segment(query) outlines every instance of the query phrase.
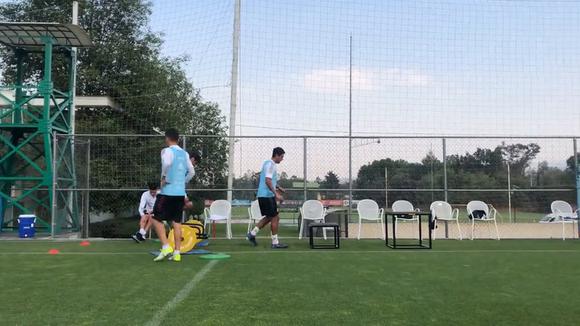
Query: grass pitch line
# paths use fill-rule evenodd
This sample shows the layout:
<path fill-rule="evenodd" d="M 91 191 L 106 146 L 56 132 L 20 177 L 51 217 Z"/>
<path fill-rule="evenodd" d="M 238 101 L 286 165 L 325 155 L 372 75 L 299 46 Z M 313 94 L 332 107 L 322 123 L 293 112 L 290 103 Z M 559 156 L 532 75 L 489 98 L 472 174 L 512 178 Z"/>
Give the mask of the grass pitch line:
<path fill-rule="evenodd" d="M 170 312 L 179 304 L 187 298 L 191 292 L 201 281 L 205 276 L 218 262 L 217 260 L 212 260 L 207 264 L 197 273 L 195 275 L 192 280 L 187 283 L 178 293 L 159 310 L 149 322 L 144 325 L 149 326 L 154 326 L 161 325 L 162 321 L 167 315 Z"/>

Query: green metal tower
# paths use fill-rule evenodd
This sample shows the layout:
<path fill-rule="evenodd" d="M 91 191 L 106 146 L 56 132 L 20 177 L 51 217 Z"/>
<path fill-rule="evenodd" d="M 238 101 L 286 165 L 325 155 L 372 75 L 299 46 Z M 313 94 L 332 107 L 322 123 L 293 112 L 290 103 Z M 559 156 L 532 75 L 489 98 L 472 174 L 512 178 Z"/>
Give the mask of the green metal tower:
<path fill-rule="evenodd" d="M 58 183 L 66 187 L 72 187 L 76 184 L 73 155 L 73 137 L 60 137 L 57 145 L 54 141 L 60 135 L 70 135 L 73 129 L 76 62 L 76 48 L 93 46 L 87 34 L 78 25 L 50 23 L 25 23 L 0 23 L 0 42 L 15 58 L 15 79 L 13 84 L 0 86 L 0 226 L 15 226 L 13 219 L 22 213 L 35 213 L 41 220 L 40 226 L 45 226 L 54 233 L 57 226 L 64 227 L 64 223 L 56 223 L 57 216 L 51 216 L 59 202 L 67 202 L 69 212 L 65 222 L 70 229 L 78 228 L 78 217 L 75 213 L 75 205 L 70 205 L 71 197 L 60 200 L 54 186 Z M 65 74 L 67 81 L 65 89 L 55 89 L 53 79 L 53 58 L 65 60 L 65 71 L 58 71 L 61 76 Z M 31 64 L 40 58 L 42 59 L 42 72 L 41 76 L 29 75 Z"/>

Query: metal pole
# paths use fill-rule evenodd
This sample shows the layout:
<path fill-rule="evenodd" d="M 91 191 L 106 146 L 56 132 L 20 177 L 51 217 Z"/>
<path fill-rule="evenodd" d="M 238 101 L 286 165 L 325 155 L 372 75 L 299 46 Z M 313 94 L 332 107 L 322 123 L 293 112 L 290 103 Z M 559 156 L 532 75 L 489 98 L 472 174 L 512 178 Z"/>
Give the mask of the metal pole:
<path fill-rule="evenodd" d="M 430 177 L 431 181 L 431 202 L 435 201 L 434 200 L 434 167 L 434 163 L 432 159 L 431 163 L 431 167 L 430 171 L 431 175 Z"/>
<path fill-rule="evenodd" d="M 86 180 L 86 186 L 87 190 L 85 192 L 85 200 L 84 202 L 85 206 L 83 210 L 83 225 L 84 237 L 87 238 L 89 237 L 90 209 L 90 156 L 91 144 L 90 139 L 88 139 L 87 146 L 87 157 Z"/>
<path fill-rule="evenodd" d="M 187 150 L 187 137 L 185 136 L 182 137 L 182 142 L 183 148 L 186 152 Z M 187 218 L 187 214 L 185 210 L 182 211 L 182 216 L 181 221 L 182 223 L 186 222 Z M 234 187 L 229 187 L 227 188 L 231 189 Z M 229 199 L 230 201 L 232 200 L 230 199 Z M 187 194 L 186 195 L 187 197 Z"/>
<path fill-rule="evenodd" d="M 574 157 L 574 161 L 576 174 L 576 208 L 578 209 L 580 206 L 580 167 L 578 163 L 577 139 L 575 137 L 573 140 Z M 577 231 L 579 238 L 580 236 L 580 220 L 579 218 L 579 222 L 577 224 Z M 580 211 L 580 210 L 577 210 L 578 217 L 580 218 Z"/>
<path fill-rule="evenodd" d="M 23 64 L 24 58 L 26 54 L 23 50 L 16 50 L 15 55 L 16 53 L 16 81 L 15 98 L 14 103 L 21 103 L 21 101 L 24 96 L 23 88 L 24 80 L 23 75 L 24 77 L 24 69 Z M 22 110 L 21 112 L 22 106 L 20 105 L 14 105 L 15 110 L 13 115 L 14 119 L 14 124 L 18 124 L 22 123 Z"/>
<path fill-rule="evenodd" d="M 353 194 L 352 189 L 353 182 L 352 177 L 352 35 L 350 35 L 349 40 L 349 193 L 348 218 L 350 222 L 352 211 Z"/>
<path fill-rule="evenodd" d="M 446 138 L 442 138 L 442 148 L 444 173 L 444 198 L 447 203 L 448 200 L 448 186 L 447 167 L 447 162 L 446 143 Z"/>
<path fill-rule="evenodd" d="M 72 24 L 78 25 L 78 1 L 73 1 L 72 6 L 73 4 L 72 19 Z"/>
<path fill-rule="evenodd" d="M 72 169 L 73 187 L 77 187 L 75 172 L 75 163 L 74 165 L 76 154 L 75 142 L 76 122 L 76 86 L 77 48 L 72 46 L 70 56 L 70 76 L 69 83 L 70 81 L 69 90 L 70 91 L 69 130 L 71 136 L 68 140 L 70 143 L 71 169 Z M 70 214 L 69 218 L 71 222 L 79 217 L 74 215 L 78 214 L 78 204 L 76 200 L 80 194 L 70 191 L 67 195 L 67 207 Z M 71 21 L 73 25 L 78 25 L 78 1 L 73 1 L 72 6 L 72 17 Z M 80 231 L 82 237 L 82 225 Z"/>
<path fill-rule="evenodd" d="M 512 221 L 512 209 L 511 190 L 511 175 L 510 166 L 509 162 L 506 162 L 507 166 L 507 175 L 508 181 L 507 179 L 508 195 L 508 213 L 510 224 Z"/>
<path fill-rule="evenodd" d="M 57 135 L 55 131 L 52 136 L 53 143 L 52 148 L 53 155 L 52 156 L 52 171 L 53 169 L 52 178 L 52 187 L 51 191 L 52 195 L 51 194 L 52 199 L 51 216 L 51 237 L 54 238 L 55 236 L 56 219 L 57 203 L 57 190 L 56 192 L 58 177 L 56 168 L 57 166 Z"/>
<path fill-rule="evenodd" d="M 307 199 L 307 138 L 303 138 L 303 187 L 304 203 Z"/>
<path fill-rule="evenodd" d="M 389 207 L 388 204 L 388 167 L 385 165 L 385 199 L 385 209 Z"/>
<path fill-rule="evenodd" d="M 446 138 L 442 138 L 442 148 L 444 175 L 444 198 L 445 202 L 448 202 L 448 190 L 447 169 L 447 163 L 446 142 Z M 449 230 L 448 221 L 445 221 L 444 226 L 445 224 L 445 238 L 448 239 L 449 237 Z"/>
<path fill-rule="evenodd" d="M 240 28 L 240 22 L 241 0 L 235 0 L 234 13 L 232 55 L 231 77 L 230 100 L 230 116 L 229 129 L 230 133 L 229 144 L 228 167 L 228 183 L 227 200 L 231 202 L 233 198 L 233 194 L 231 189 L 233 189 L 234 169 L 235 141 L 235 127 L 236 119 L 237 99 L 238 77 Z"/>
<path fill-rule="evenodd" d="M 76 115 L 75 117 L 76 105 L 76 99 L 75 101 L 76 93 L 76 81 L 77 51 L 77 47 L 72 47 L 71 50 L 71 81 L 72 85 L 69 87 L 72 91 L 71 96 L 70 124 L 70 131 L 73 136 L 73 145 L 74 143 L 74 135 L 76 131 L 75 123 Z M 72 7 L 72 24 L 78 25 L 78 2 L 73 0 Z M 73 147 L 73 158 L 74 156 L 74 145 Z"/>

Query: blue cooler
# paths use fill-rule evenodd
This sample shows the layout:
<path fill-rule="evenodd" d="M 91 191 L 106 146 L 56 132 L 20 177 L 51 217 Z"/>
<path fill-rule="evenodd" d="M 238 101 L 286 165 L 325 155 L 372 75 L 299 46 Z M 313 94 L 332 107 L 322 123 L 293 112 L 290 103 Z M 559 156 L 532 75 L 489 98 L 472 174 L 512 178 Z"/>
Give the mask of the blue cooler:
<path fill-rule="evenodd" d="M 36 216 L 34 215 L 20 215 L 18 219 L 19 227 L 19 237 L 22 238 L 31 238 L 35 236 L 35 222 Z"/>

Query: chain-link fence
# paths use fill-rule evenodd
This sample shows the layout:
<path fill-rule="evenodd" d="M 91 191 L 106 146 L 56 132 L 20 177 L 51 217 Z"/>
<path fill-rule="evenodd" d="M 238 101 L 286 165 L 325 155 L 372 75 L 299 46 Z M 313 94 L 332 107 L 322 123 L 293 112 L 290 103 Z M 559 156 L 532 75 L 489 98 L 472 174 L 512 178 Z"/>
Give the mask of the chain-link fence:
<path fill-rule="evenodd" d="M 257 178 L 262 162 L 270 157 L 272 148 L 279 146 L 286 150 L 285 160 L 278 166 L 279 184 L 288 190 L 282 208 L 287 223 L 297 223 L 299 206 L 307 199 L 322 200 L 325 205 L 348 212 L 351 235 L 358 231 L 356 201 L 368 198 L 377 201 L 381 207 L 389 208 L 396 200 L 407 200 L 420 210 L 428 210 L 433 201 L 444 200 L 459 210 L 459 226 L 464 237 L 471 234 L 471 222 L 465 206 L 471 200 L 481 200 L 497 211 L 499 235 L 504 238 L 547 238 L 576 237 L 576 224 L 563 223 L 551 215 L 551 203 L 555 200 L 564 200 L 576 207 L 576 138 L 543 138 L 371 137 L 237 137 L 235 141 L 234 181 L 232 189 L 227 188 L 227 151 L 229 139 L 221 137 L 187 135 L 182 137 L 181 144 L 185 149 L 200 151 L 203 159 L 196 168 L 196 177 L 188 186 L 188 194 L 195 204 L 189 215 L 201 217 L 204 209 L 212 200 L 225 199 L 231 191 L 234 221 L 247 225 L 247 208 L 255 197 Z M 59 169 L 54 191 L 57 199 L 53 213 L 57 235 L 60 229 L 82 231 L 83 236 L 124 237 L 136 228 L 139 199 L 148 182 L 159 180 L 160 151 L 163 146 L 163 137 L 154 135 L 75 135 L 58 137 L 55 148 L 67 148 L 74 143 L 74 178 L 68 178 L 70 170 Z M 455 238 L 459 236 L 457 224 L 439 224 L 437 238 Z M 475 237 L 495 237 L 495 231 L 483 223 L 475 223 Z M 362 225 L 362 237 L 372 237 L 379 234 L 369 222 Z M 412 226 L 407 224 L 400 227 L 401 236 L 412 236 Z M 58 150 L 56 158 L 69 155 L 66 151 Z M 242 236 L 245 229 L 241 227 L 234 235 Z"/>
<path fill-rule="evenodd" d="M 79 234 L 86 237 L 88 233 L 90 211 L 89 208 L 90 194 L 89 189 L 90 167 L 91 163 L 90 158 L 90 139 L 86 139 L 55 135 L 53 139 L 53 171 L 55 171 L 51 192 L 52 204 L 50 215 L 52 217 L 50 228 L 52 237 L 65 237 L 70 235 L 75 236 Z"/>

